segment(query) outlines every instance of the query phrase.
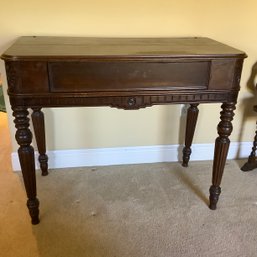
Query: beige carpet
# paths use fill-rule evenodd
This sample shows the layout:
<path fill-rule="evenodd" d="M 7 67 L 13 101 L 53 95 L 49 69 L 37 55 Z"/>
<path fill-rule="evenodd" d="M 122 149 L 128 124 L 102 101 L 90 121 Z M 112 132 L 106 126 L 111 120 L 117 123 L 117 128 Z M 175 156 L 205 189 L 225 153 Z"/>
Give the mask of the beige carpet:
<path fill-rule="evenodd" d="M 51 170 L 49 177 L 42 177 L 38 173 L 38 196 L 41 202 L 40 210 L 41 223 L 35 226 L 31 226 L 25 203 L 26 197 L 20 175 L 11 171 L 8 157 L 3 157 L 1 152 L 0 193 L 0 256 L 7 257 L 81 257 L 158 257 L 201 256 L 205 257 L 230 256 L 257 256 L 257 170 L 247 173 L 241 172 L 239 168 L 243 162 L 231 161 L 227 163 L 222 185 L 222 194 L 216 211 L 209 210 L 207 206 L 211 176 L 211 162 L 191 162 L 189 168 L 183 168 L 179 163 L 170 163 L 69 169 Z"/>

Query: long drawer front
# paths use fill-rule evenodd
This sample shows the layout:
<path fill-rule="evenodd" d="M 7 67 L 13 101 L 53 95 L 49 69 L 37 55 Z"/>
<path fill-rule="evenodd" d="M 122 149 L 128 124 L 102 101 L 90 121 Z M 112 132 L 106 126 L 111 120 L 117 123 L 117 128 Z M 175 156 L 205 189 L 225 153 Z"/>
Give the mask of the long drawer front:
<path fill-rule="evenodd" d="M 49 86 L 50 92 L 79 92 L 102 91 L 116 91 L 151 90 L 160 90 L 197 89 L 206 89 L 208 86 L 210 75 L 210 61 L 186 62 L 113 62 L 81 62 L 76 61 L 72 62 L 48 62 Z"/>

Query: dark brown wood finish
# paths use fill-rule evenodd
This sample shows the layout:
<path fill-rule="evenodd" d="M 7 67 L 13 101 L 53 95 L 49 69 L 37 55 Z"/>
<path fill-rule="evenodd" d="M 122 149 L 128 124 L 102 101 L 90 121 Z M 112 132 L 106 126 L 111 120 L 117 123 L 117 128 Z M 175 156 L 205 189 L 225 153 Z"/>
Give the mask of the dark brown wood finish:
<path fill-rule="evenodd" d="M 109 106 L 128 110 L 137 109 L 159 104 L 189 103 L 186 138 L 183 162 L 184 167 L 188 165 L 190 155 L 189 151 L 191 146 L 198 112 L 197 105 L 201 103 L 222 103 L 221 121 L 218 127 L 219 136 L 216 141 L 213 170 L 213 179 L 210 191 L 210 208 L 215 210 L 220 192 L 220 185 L 229 145 L 229 136 L 232 130 L 231 123 L 238 93 L 243 60 L 246 56 L 245 53 L 228 46 L 207 38 L 76 38 L 54 37 L 20 37 L 2 56 L 5 62 L 8 82 L 8 93 L 14 113 L 17 131 L 16 138 L 20 146 L 19 155 L 26 189 L 28 197 L 28 204 L 33 224 L 38 223 L 38 207 L 39 203 L 36 197 L 36 188 L 34 156 L 34 151 L 31 145 L 32 136 L 30 130 L 27 109 L 32 107 L 33 111 L 32 117 L 40 156 L 41 167 L 43 174 L 47 174 L 47 160 L 45 144 L 44 118 L 40 108 L 51 107 L 97 106 Z"/>
<path fill-rule="evenodd" d="M 221 107 L 222 109 L 220 118 L 221 120 L 217 128 L 219 136 L 217 138 L 215 142 L 215 146 L 213 166 L 212 182 L 212 186 L 210 188 L 210 209 L 215 210 L 221 191 L 220 185 L 228 152 L 230 142 L 229 137 L 232 131 L 232 124 L 231 122 L 233 119 L 235 107 L 236 102 L 232 102 L 228 103 L 223 103 Z"/>
<path fill-rule="evenodd" d="M 183 149 L 183 159 L 182 166 L 187 167 L 188 167 L 188 163 L 190 158 L 191 152 L 191 147 L 195 130 L 198 115 L 199 111 L 197 106 L 200 104 L 191 104 L 187 112 L 187 120 L 185 138 L 185 146 Z"/>
<path fill-rule="evenodd" d="M 40 164 L 41 172 L 42 170 L 42 175 L 44 176 L 48 175 L 48 157 L 46 154 L 45 131 L 44 114 L 41 110 L 41 108 L 33 108 L 33 111 L 32 116 L 31 114 L 34 130 L 35 136 L 38 148 L 39 155 L 38 159 Z"/>
<path fill-rule="evenodd" d="M 39 202 L 36 196 L 36 184 L 35 171 L 34 150 L 31 144 L 32 138 L 32 134 L 29 128 L 29 120 L 28 116 L 29 112 L 28 112 L 26 107 L 13 107 L 13 116 L 15 117 L 14 122 L 17 129 L 15 137 L 20 147 L 19 147 L 18 151 L 20 163 L 27 195 L 28 197 L 27 204 L 30 214 L 32 220 L 32 224 L 39 224 Z"/>

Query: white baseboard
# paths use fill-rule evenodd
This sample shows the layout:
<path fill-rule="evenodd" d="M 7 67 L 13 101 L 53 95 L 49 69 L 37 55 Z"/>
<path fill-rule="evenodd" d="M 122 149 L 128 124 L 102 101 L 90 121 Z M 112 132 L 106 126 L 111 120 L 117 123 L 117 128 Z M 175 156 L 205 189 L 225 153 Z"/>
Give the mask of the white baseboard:
<path fill-rule="evenodd" d="M 182 160 L 182 146 L 178 145 L 161 145 L 157 146 L 149 146 L 127 147 L 108 148 L 90 149 L 68 150 L 47 151 L 49 159 L 49 168 L 63 168 L 70 167 L 93 166 L 115 165 L 128 164 L 148 163 L 167 162 L 176 162 Z M 194 161 L 197 160 L 213 160 L 214 144 L 192 144 L 192 152 L 190 160 Z M 249 156 L 253 142 L 231 142 L 228 155 L 228 159 L 233 159 L 246 158 Z M 17 152 L 12 152 L 12 166 L 14 171 L 21 171 Z M 37 159 L 38 153 L 36 151 L 35 155 L 36 161 Z M 36 162 L 36 168 L 39 168 L 38 162 Z"/>

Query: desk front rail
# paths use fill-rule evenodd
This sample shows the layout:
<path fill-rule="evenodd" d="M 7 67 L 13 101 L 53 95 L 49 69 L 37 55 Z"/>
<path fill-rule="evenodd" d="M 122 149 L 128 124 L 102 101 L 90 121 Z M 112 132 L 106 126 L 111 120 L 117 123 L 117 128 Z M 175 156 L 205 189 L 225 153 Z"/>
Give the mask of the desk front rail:
<path fill-rule="evenodd" d="M 108 106 L 126 109 L 137 109 L 158 104 L 183 103 L 231 102 L 236 100 L 238 91 L 243 60 L 232 58 L 230 59 L 212 59 L 174 60 L 126 61 L 108 60 L 110 61 L 77 61 L 75 60 L 67 62 L 63 61 L 6 61 L 6 66 L 8 82 L 8 92 L 10 97 L 11 105 L 33 107 L 39 106 L 48 107 L 83 106 Z"/>

